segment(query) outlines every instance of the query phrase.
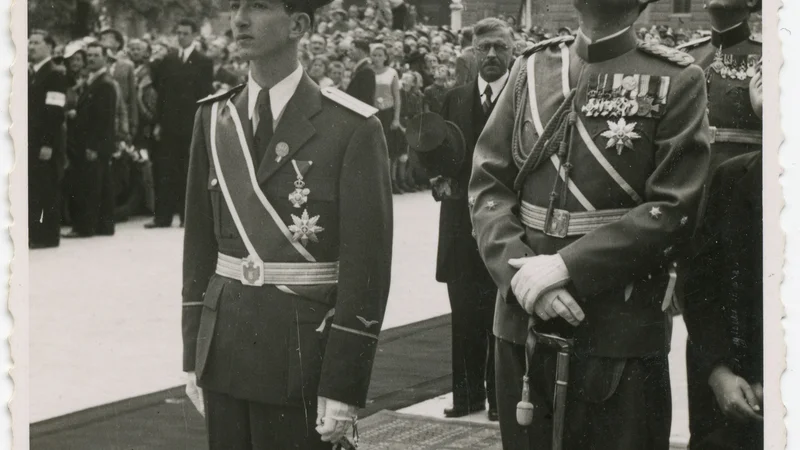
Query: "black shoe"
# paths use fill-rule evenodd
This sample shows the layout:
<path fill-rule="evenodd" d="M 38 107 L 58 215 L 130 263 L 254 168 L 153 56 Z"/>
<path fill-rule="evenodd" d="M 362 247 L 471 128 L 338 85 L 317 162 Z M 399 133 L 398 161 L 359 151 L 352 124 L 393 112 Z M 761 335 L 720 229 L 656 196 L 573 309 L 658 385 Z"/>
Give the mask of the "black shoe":
<path fill-rule="evenodd" d="M 153 221 L 155 222 L 150 222 L 145 224 L 144 227 L 145 229 L 164 228 L 170 228 L 172 224 L 164 224 L 160 223 Z"/>
<path fill-rule="evenodd" d="M 446 418 L 454 418 L 463 417 L 468 415 L 474 412 L 485 410 L 485 403 L 481 402 L 472 405 L 468 407 L 452 407 L 444 409 L 444 414 Z"/>
<path fill-rule="evenodd" d="M 490 407 L 488 411 L 488 417 L 489 421 L 494 422 L 500 421 L 499 420 L 499 414 L 496 408 L 492 408 Z"/>
<path fill-rule="evenodd" d="M 92 237 L 89 235 L 80 233 L 74 230 L 70 231 L 62 234 L 62 238 L 71 239 Z"/>

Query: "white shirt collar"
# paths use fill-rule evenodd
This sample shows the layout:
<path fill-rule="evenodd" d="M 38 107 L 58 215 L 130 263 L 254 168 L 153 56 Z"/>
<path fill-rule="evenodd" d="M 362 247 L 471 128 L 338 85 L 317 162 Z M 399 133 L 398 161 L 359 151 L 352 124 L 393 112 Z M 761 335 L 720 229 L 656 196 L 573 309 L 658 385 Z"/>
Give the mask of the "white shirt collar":
<path fill-rule="evenodd" d="M 103 68 L 88 75 L 87 80 L 87 85 L 92 83 L 103 74 L 107 72 L 107 67 L 103 67 Z"/>
<path fill-rule="evenodd" d="M 34 72 L 38 72 L 44 65 L 52 59 L 50 56 L 47 57 L 38 63 L 34 64 L 33 67 Z"/>
<path fill-rule="evenodd" d="M 302 66 L 298 64 L 297 68 L 289 75 L 269 89 L 269 93 L 273 120 L 273 125 L 276 126 L 280 117 L 289 101 L 294 94 L 302 78 L 303 74 Z M 250 120 L 254 119 L 258 95 L 263 88 L 253 79 L 251 71 L 248 74 L 248 116 Z"/>
<path fill-rule="evenodd" d="M 632 26 L 628 26 L 623 29 L 608 36 L 603 37 L 593 41 L 580 30 L 578 31 L 588 43 L 593 44 L 591 43 L 596 43 L 611 39 L 620 35 L 628 31 L 631 27 Z"/>
<path fill-rule="evenodd" d="M 488 84 L 491 86 L 492 94 L 492 99 L 489 100 L 494 103 L 497 99 L 502 91 L 506 83 L 509 76 L 509 72 L 507 70 L 501 77 L 494 81 L 490 83 L 486 82 L 479 74 L 478 77 L 478 86 L 479 94 L 482 98 Z"/>
<path fill-rule="evenodd" d="M 186 62 L 192 53 L 194 49 L 194 44 L 192 43 L 186 48 L 181 48 L 180 51 L 180 55 L 182 58 L 182 62 Z"/>

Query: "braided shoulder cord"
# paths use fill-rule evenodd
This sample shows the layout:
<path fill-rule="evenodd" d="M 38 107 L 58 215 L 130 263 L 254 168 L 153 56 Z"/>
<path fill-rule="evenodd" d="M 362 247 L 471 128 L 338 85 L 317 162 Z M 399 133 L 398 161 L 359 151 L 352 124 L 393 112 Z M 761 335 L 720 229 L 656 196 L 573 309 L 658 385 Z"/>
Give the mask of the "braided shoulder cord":
<path fill-rule="evenodd" d="M 525 112 L 524 108 L 527 83 L 527 64 L 521 61 L 520 67 L 514 87 L 514 96 L 516 108 L 511 147 L 512 155 L 515 164 L 519 169 L 524 165 L 527 154 L 525 154 L 521 144 L 521 135 Z"/>

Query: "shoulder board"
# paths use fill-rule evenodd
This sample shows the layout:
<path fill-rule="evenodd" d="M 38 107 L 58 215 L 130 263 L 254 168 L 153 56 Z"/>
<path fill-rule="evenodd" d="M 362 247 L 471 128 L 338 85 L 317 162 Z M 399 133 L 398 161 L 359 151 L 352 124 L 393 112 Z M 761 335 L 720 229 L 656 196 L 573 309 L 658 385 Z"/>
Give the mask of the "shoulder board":
<path fill-rule="evenodd" d="M 342 106 L 366 118 L 372 116 L 379 111 L 378 109 L 357 99 L 342 91 L 336 88 L 330 87 L 321 89 L 321 92 L 325 97 Z"/>
<path fill-rule="evenodd" d="M 762 36 L 753 34 L 754 35 L 750 35 L 749 38 L 750 42 L 758 44 L 763 44 Z"/>
<path fill-rule="evenodd" d="M 559 36 L 554 38 L 548 39 L 535 44 L 524 52 L 522 56 L 527 57 L 541 50 L 549 47 L 555 45 L 563 43 L 570 43 L 575 40 L 575 36 Z"/>
<path fill-rule="evenodd" d="M 639 50 L 682 67 L 686 67 L 695 62 L 694 58 L 690 55 L 680 50 L 658 44 L 650 44 L 639 40 L 638 45 Z"/>
<path fill-rule="evenodd" d="M 198 104 L 202 104 L 211 102 L 227 98 L 242 90 L 246 84 L 244 83 L 236 86 L 224 92 L 219 92 L 208 96 L 197 101 Z"/>
<path fill-rule="evenodd" d="M 707 36 L 696 40 L 690 41 L 675 47 L 676 50 L 686 51 L 691 50 L 703 44 L 711 41 L 711 36 Z"/>

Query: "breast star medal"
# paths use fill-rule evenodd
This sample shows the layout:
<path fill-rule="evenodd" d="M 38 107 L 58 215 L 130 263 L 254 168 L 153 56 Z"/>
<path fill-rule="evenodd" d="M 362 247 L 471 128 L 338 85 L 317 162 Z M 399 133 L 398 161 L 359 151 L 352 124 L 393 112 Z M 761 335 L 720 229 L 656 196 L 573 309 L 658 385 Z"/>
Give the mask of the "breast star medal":
<path fill-rule="evenodd" d="M 293 233 L 292 240 L 294 242 L 300 242 L 305 248 L 309 241 L 315 242 L 319 242 L 317 235 L 317 233 L 324 231 L 324 228 L 317 226 L 317 221 L 319 220 L 320 216 L 309 217 L 308 211 L 305 209 L 300 218 L 292 214 L 291 216 L 294 223 L 288 227 L 289 231 Z"/>
<path fill-rule="evenodd" d="M 615 147 L 619 156 L 621 154 L 624 148 L 634 149 L 632 141 L 641 137 L 637 132 L 633 131 L 636 125 L 635 121 L 629 124 L 621 117 L 617 122 L 607 121 L 609 129 L 600 135 L 609 139 L 606 145 L 606 148 L 610 148 Z"/>
<path fill-rule="evenodd" d="M 289 147 L 287 143 L 283 142 L 279 142 L 275 147 L 275 151 L 277 155 L 276 162 L 280 162 L 283 158 L 287 156 L 289 152 Z"/>
<path fill-rule="evenodd" d="M 292 160 L 292 164 L 296 172 L 297 179 L 294 181 L 295 190 L 289 194 L 288 198 L 294 208 L 299 208 L 308 202 L 308 195 L 310 194 L 310 190 L 305 187 L 304 178 L 295 160 Z"/>

